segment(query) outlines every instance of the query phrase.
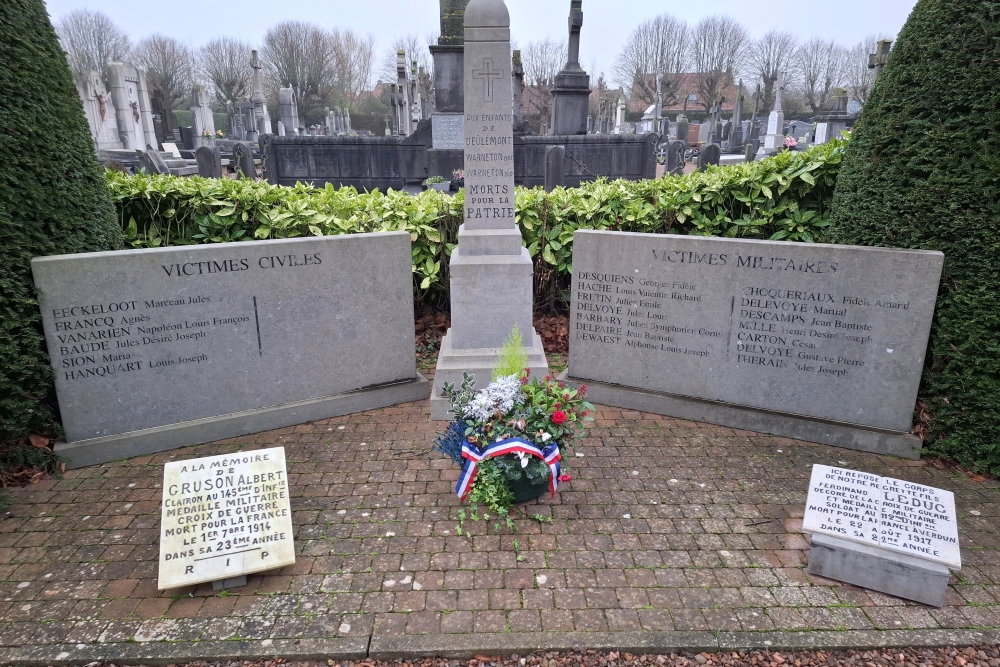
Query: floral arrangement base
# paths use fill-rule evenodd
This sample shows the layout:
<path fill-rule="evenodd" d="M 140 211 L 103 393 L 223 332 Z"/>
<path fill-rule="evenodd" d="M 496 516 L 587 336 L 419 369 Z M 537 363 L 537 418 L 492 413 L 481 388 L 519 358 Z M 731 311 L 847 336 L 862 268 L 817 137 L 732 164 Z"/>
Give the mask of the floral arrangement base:
<path fill-rule="evenodd" d="M 514 498 L 514 503 L 519 504 L 534 500 L 542 496 L 549 488 L 547 483 L 537 484 L 533 484 L 526 478 L 515 481 L 508 480 L 509 486 Z"/>

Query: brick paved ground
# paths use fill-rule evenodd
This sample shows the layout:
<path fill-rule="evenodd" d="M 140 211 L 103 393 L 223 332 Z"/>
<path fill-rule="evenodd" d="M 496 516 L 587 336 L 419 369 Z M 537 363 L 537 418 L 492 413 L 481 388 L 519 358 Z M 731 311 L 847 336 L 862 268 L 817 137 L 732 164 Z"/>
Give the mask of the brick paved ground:
<path fill-rule="evenodd" d="M 525 508 L 553 519 L 549 524 L 521 518 L 518 535 L 497 534 L 482 522 L 465 522 L 472 538 L 455 536 L 459 503 L 452 491 L 459 470 L 430 448 L 438 424 L 429 423 L 427 403 L 400 406 L 84 469 L 14 492 L 14 505 L 0 523 L 0 646 L 74 645 L 78 648 L 165 641 L 262 640 L 258 647 L 321 638 L 361 638 L 415 635 L 472 635 L 478 640 L 501 633 L 577 631 L 730 631 L 1000 628 L 1000 494 L 996 482 L 979 483 L 933 466 L 604 407 L 577 457 L 568 458 L 573 479 L 558 496 Z M 806 575 L 808 540 L 798 531 L 811 463 L 841 465 L 954 490 L 957 498 L 964 570 L 953 578 L 945 609 L 936 609 Z M 163 462 L 277 445 L 286 447 L 298 563 L 272 574 L 251 576 L 247 586 L 217 595 L 209 585 L 163 592 L 156 591 L 160 487 Z"/>

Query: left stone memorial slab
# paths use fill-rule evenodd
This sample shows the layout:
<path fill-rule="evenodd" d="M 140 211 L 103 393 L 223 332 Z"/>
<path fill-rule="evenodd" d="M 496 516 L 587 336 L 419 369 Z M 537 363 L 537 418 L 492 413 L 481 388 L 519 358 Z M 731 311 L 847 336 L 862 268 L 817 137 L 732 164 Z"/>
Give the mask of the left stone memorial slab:
<path fill-rule="evenodd" d="M 77 467 L 428 398 L 428 385 L 415 368 L 410 238 L 406 232 L 381 233 L 39 257 L 31 260 L 67 443 L 55 447 Z"/>
<path fill-rule="evenodd" d="M 166 463 L 164 469 L 158 589 L 163 590 L 209 582 L 229 580 L 248 574 L 278 568 L 296 563 L 284 447 L 279 447 Z"/>

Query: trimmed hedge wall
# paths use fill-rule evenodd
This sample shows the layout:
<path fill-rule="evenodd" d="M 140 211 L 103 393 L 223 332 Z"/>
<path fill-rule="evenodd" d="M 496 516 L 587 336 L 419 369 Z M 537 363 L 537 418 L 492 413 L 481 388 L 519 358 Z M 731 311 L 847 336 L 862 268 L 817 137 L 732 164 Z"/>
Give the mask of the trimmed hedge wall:
<path fill-rule="evenodd" d="M 934 414 L 929 424 L 932 448 L 965 464 L 1000 475 L 1000 132 L 1000 3 L 975 0 L 920 0 L 911 14 L 857 124 L 837 186 L 834 202 L 833 241 L 854 244 L 940 250 L 946 257 L 920 395 Z"/>
<path fill-rule="evenodd" d="M 3 0 L 0 4 L 0 268 L 0 439 L 17 438 L 56 427 L 49 406 L 52 380 L 30 268 L 32 256 L 107 250 L 120 246 L 121 235 L 99 169 L 81 103 L 68 66 L 42 0 Z"/>
<path fill-rule="evenodd" d="M 801 152 L 786 152 L 770 159 L 682 176 L 643 181 L 598 181 L 571 189 L 558 188 L 547 195 L 541 188 L 516 190 L 516 219 L 536 266 L 536 307 L 554 306 L 564 301 L 572 262 L 572 235 L 576 229 L 611 229 L 625 231 L 749 237 L 812 241 L 823 240 L 828 224 L 829 209 L 845 142 L 836 141 Z M 447 307 L 448 257 L 457 240 L 464 196 L 425 191 L 415 198 L 399 191 L 359 193 L 352 188 L 279 187 L 248 180 L 185 178 L 124 174 L 108 171 L 107 182 L 128 242 L 138 247 L 397 230 L 409 231 L 413 240 L 413 267 L 416 302 Z"/>

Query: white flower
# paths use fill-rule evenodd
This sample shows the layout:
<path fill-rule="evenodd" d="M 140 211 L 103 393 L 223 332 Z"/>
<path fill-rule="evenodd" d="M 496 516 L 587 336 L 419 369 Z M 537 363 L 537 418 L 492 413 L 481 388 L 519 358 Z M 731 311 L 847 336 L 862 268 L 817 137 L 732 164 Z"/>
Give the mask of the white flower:
<path fill-rule="evenodd" d="M 552 435 L 546 432 L 545 432 L 540 435 L 542 442 L 546 442 L 553 437 Z"/>
<path fill-rule="evenodd" d="M 517 375 L 502 376 L 477 393 L 465 408 L 464 414 L 465 418 L 473 418 L 480 422 L 488 422 L 495 418 L 501 417 L 513 409 L 515 405 L 520 405 L 524 400 L 521 382 Z"/>
<path fill-rule="evenodd" d="M 531 456 L 523 452 L 515 452 L 516 456 L 520 459 L 520 463 L 523 470 L 525 468 L 528 466 Z"/>

